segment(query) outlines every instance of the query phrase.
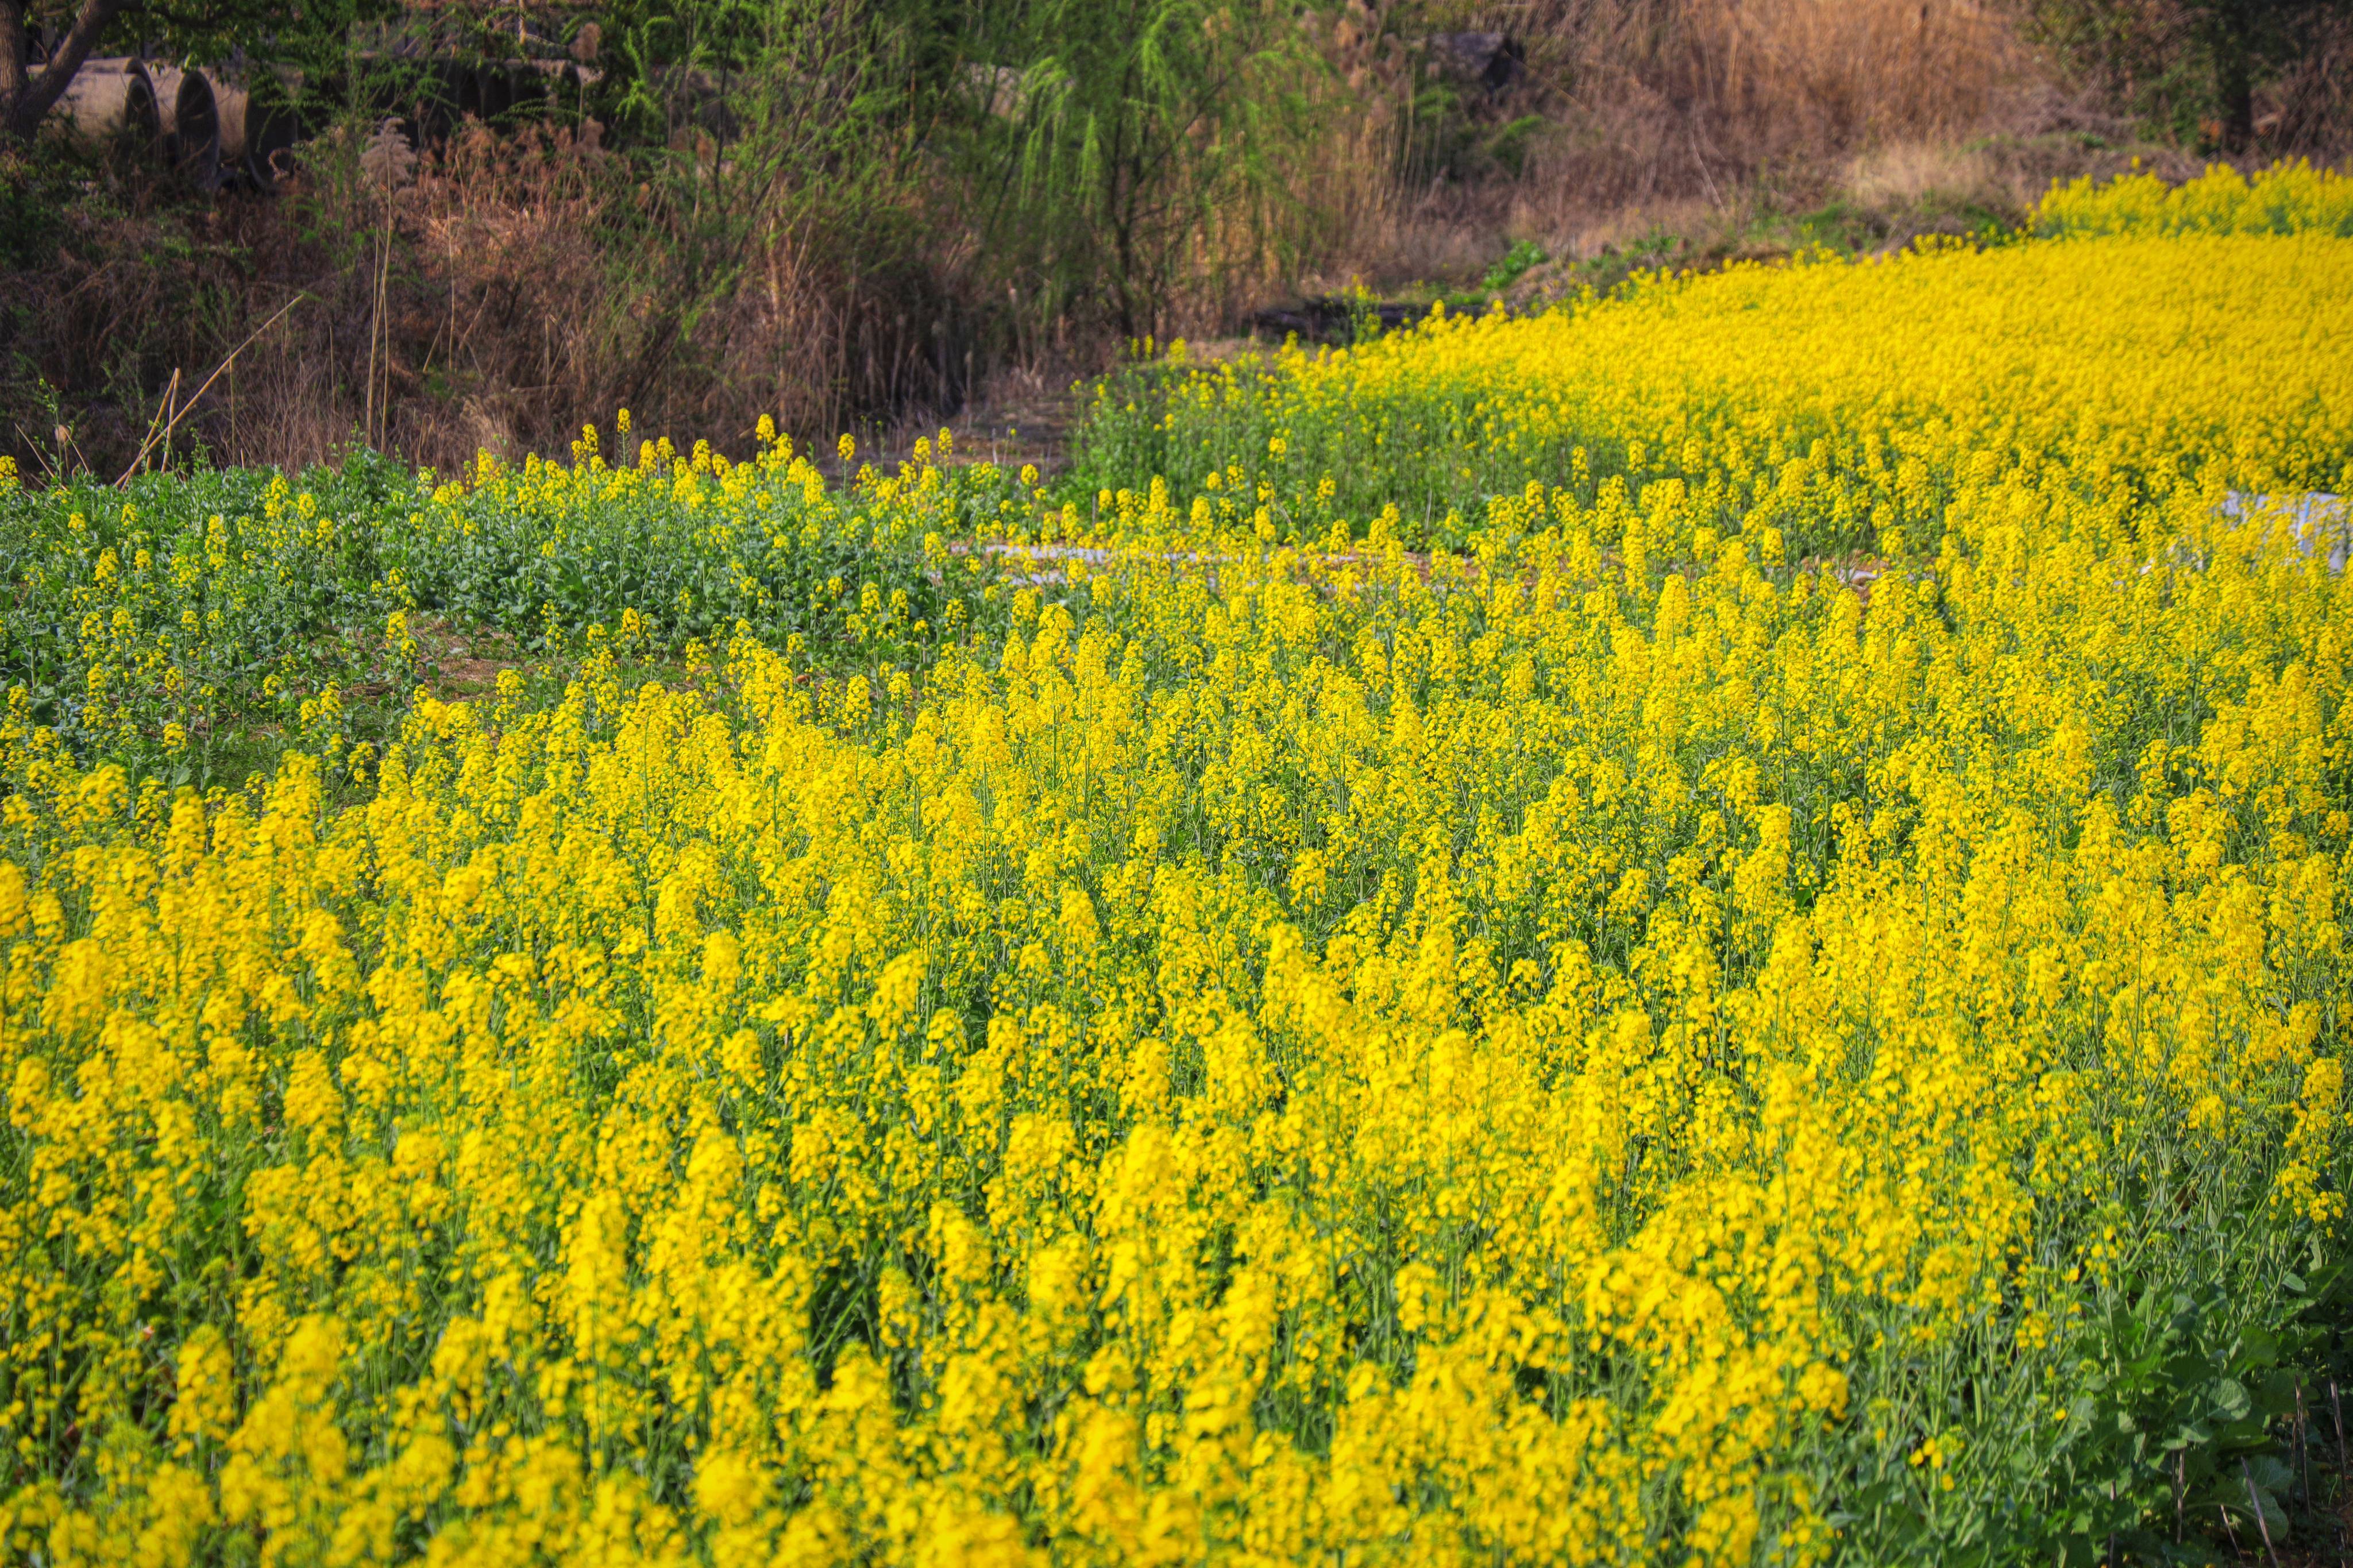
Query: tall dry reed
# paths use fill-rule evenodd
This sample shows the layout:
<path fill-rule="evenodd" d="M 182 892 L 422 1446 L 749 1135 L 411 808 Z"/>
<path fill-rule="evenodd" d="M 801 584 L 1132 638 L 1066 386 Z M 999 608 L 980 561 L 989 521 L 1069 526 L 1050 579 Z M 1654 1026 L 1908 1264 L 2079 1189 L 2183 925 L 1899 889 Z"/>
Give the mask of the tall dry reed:
<path fill-rule="evenodd" d="M 1778 163 L 1846 156 L 1867 143 L 1954 135 L 1986 124 L 2004 109 L 2006 96 L 2030 79 L 2031 64 L 2004 14 L 1971 0 L 1538 0 L 1527 15 L 1531 73 L 1558 88 L 1565 134 L 1548 143 L 1547 176 L 1592 205 L 1676 195 L 1720 195 L 1725 186 Z"/>

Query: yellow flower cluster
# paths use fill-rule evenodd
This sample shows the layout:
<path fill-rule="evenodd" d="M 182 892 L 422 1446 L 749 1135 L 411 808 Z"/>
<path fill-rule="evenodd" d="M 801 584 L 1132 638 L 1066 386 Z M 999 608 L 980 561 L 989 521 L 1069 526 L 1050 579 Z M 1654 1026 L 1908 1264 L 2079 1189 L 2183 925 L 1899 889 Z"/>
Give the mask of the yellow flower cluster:
<path fill-rule="evenodd" d="M 85 754 L 129 755 L 170 765 L 220 750 L 226 728 L 239 718 L 259 717 L 317 746 L 333 741 L 334 681 L 385 675 L 385 648 L 371 638 L 325 650 L 322 636 L 353 596 L 338 579 L 346 540 L 337 521 L 313 497 L 274 475 L 245 508 L 195 510 L 184 506 L 165 518 L 111 491 L 62 491 L 51 499 L 25 498 L 11 477 L 0 489 L 0 501 L 27 516 L 9 531 L 16 543 L 16 598 L 0 616 L 0 661 L 42 721 Z"/>
<path fill-rule="evenodd" d="M 178 793 L 71 763 L 20 710 L 0 727 L 0 1553 L 46 1563 L 1748 1563 L 2070 1557 L 2191 1499 L 2233 1506 L 2208 1448 L 2251 1344 L 2278 1345 L 2344 1258 L 2346 885 L 2353 874 L 2353 592 L 2298 518 L 2175 483 L 2151 498 L 2118 477 L 2164 469 L 2156 417 L 2278 476 L 2341 459 L 2345 397 L 2326 379 L 2286 404 L 2217 365 L 2201 294 L 2157 318 L 2187 346 L 2173 385 L 2036 383 L 2070 298 L 2027 269 L 2012 353 L 1945 340 L 1902 384 L 1947 389 L 1949 417 L 1871 398 L 1861 369 L 1800 364 L 1769 331 L 1725 338 L 1684 426 L 1638 437 L 1723 479 L 1717 526 L 1682 482 L 1531 484 L 1488 500 L 1465 553 L 1409 554 L 1398 511 L 1293 546 L 1284 521 L 1334 512 L 1331 488 L 1228 470 L 1189 500 L 1157 482 L 1097 498 L 1098 546 L 1015 546 L 1004 635 L 944 645 L 928 667 L 846 671 L 740 632 L 705 682 L 629 688 L 600 647 L 559 703 L 417 701 L 364 802 L 336 810 L 302 754 L 247 793 Z M 1842 491 L 1738 412 L 1752 398 L 1782 422 L 1826 385 L 1862 419 L 1850 471 L 1936 475 L 1932 541 L 1866 583 L 1799 563 L 1786 539 L 1834 531 Z M 1728 277 L 1711 309 L 1782 298 L 1793 335 L 1950 291 L 1961 321 L 2022 252 Z M 1469 326 L 1359 357 L 1379 375 L 1435 354 L 1537 412 L 1578 396 L 1531 374 L 1620 330 L 1595 310 L 1521 361 L 1509 327 Z M 521 512 L 588 513 L 598 481 L 537 468 L 479 485 Z M 1082 531 L 1078 505 L 1018 520 L 1029 537 Z M 721 510 L 731 469 L 670 473 Z M 2100 242 L 2169 268 L 2168 246 Z"/>
<path fill-rule="evenodd" d="M 1656 516 L 1649 534 L 1688 551 L 1694 528 L 1724 530 L 1778 512 L 1794 554 L 1935 545 L 1949 498 L 1971 475 L 2023 466 L 2066 470 L 2090 496 L 2158 500 L 2184 485 L 2226 484 L 2254 491 L 2347 489 L 2353 416 L 2338 368 L 2353 352 L 2353 248 L 2329 235 L 2208 236 L 1932 251 L 1859 265 L 1736 266 L 1711 275 L 1638 279 L 1628 296 L 1582 300 L 1537 318 L 1450 318 L 1350 349 L 1149 367 L 1156 389 L 1130 413 L 1120 384 L 1104 388 L 1091 460 L 1147 467 L 1198 484 L 1205 464 L 1237 464 L 1287 500 L 1330 476 L 1338 513 L 1361 520 L 1394 504 L 1409 535 L 1458 543 L 1480 525 L 1485 499 L 1538 479 L 1593 500 L 1613 478 Z M 1327 512 L 1311 509 L 1301 531 L 1320 538 Z"/>
<path fill-rule="evenodd" d="M 1016 512 L 1028 490 L 988 467 L 865 469 L 838 489 L 770 435 L 748 462 L 643 440 L 632 462 L 607 464 L 590 428 L 567 465 L 533 459 L 514 468 L 484 456 L 458 479 L 319 472 L 298 482 L 234 471 L 142 478 L 126 494 L 84 482 L 26 494 L 11 471 L 0 472 L 0 531 L 14 542 L 17 591 L 0 606 L 0 688 L 22 688 L 28 716 L 86 763 L 101 758 L 199 785 L 267 768 L 282 742 L 311 750 L 338 773 L 385 739 L 407 692 L 437 673 L 419 631 L 452 627 L 545 658 L 576 651 L 594 628 L 618 626 L 628 647 L 672 653 L 698 638 L 723 643 L 739 625 L 781 647 L 798 637 L 875 665 L 916 662 L 995 617 L 990 557 L 947 546 Z"/>
<path fill-rule="evenodd" d="M 633 457 L 608 463 L 593 426 L 585 429 L 568 464 L 529 458 L 518 468 L 483 455 L 467 473 L 435 486 L 401 524 L 379 530 L 381 561 L 416 603 L 468 623 L 521 626 L 538 618 L 559 629 L 612 621 L 623 609 L 652 617 L 673 643 L 695 637 L 723 641 L 738 623 L 780 647 L 795 635 L 870 646 L 904 659 L 970 625 L 986 563 L 969 556 L 951 574 L 944 543 L 1013 511 L 1018 493 L 990 468 L 934 467 L 926 440 L 915 464 L 893 474 L 864 467 L 851 483 L 836 489 L 786 441 L 766 437 L 751 460 L 733 463 L 702 441 L 681 453 L 667 439 L 639 439 Z"/>
<path fill-rule="evenodd" d="M 2085 177 L 2051 188 L 2030 216 L 2029 228 L 2042 236 L 2224 234 L 2321 234 L 2353 237 L 2353 175 L 2301 161 L 2270 166 L 2248 175 L 2228 165 L 2211 165 L 2203 175 L 2171 187 L 2151 174 L 2140 172 L 2103 183 Z"/>

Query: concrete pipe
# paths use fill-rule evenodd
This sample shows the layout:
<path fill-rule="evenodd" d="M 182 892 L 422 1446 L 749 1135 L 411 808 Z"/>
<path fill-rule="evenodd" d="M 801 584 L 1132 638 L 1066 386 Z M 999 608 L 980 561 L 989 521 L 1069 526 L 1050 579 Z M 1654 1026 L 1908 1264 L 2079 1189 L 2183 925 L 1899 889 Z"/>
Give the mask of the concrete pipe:
<path fill-rule="evenodd" d="M 144 64 L 136 58 L 88 59 L 66 88 L 53 113 L 68 136 L 90 150 L 121 148 L 143 161 L 154 161 L 163 153 L 163 131 L 153 83 Z"/>
<path fill-rule="evenodd" d="M 220 133 L 220 151 L 224 170 L 233 176 L 240 169 L 246 151 L 246 126 L 250 100 L 243 81 L 225 75 L 215 80 L 216 113 Z"/>
<path fill-rule="evenodd" d="M 215 82 L 216 107 L 220 131 L 221 159 L 225 173 L 259 190 L 269 190 L 290 170 L 290 153 L 296 140 L 297 126 L 290 111 L 280 105 L 257 105 L 246 82 L 224 77 Z"/>
<path fill-rule="evenodd" d="M 216 190 L 221 184 L 222 165 L 221 127 L 216 96 L 208 79 L 201 71 L 163 64 L 150 68 L 162 116 L 166 155 L 174 170 L 202 190 Z"/>
<path fill-rule="evenodd" d="M 471 66 L 444 55 L 427 61 L 411 90 L 408 121 L 415 128 L 417 146 L 445 143 L 470 110 L 477 90 Z"/>
<path fill-rule="evenodd" d="M 507 97 L 503 111 L 514 121 L 541 118 L 577 104 L 578 73 L 570 60 L 539 59 L 509 62 L 485 68 L 501 71 Z"/>
<path fill-rule="evenodd" d="M 543 117 L 550 95 L 550 80 L 535 62 L 518 62 L 508 67 L 511 97 L 510 112 L 516 121 L 535 120 Z"/>
<path fill-rule="evenodd" d="M 475 70 L 479 112 L 485 122 L 496 126 L 501 125 L 513 104 L 512 82 L 507 68 L 501 64 L 484 64 Z"/>
<path fill-rule="evenodd" d="M 484 119 L 480 72 L 472 66 L 461 62 L 453 66 L 451 85 L 457 114 L 460 121 L 469 117 L 478 120 Z"/>

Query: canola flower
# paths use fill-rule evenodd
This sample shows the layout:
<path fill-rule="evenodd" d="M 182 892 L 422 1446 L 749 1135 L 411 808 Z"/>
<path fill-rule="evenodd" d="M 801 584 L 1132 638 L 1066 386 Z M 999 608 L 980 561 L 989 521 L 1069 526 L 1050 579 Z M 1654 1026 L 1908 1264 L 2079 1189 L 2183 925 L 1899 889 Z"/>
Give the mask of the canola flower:
<path fill-rule="evenodd" d="M 531 458 L 516 468 L 483 455 L 470 472 L 436 486 L 404 520 L 379 528 L 379 556 L 416 603 L 494 624 L 525 624 L 536 616 L 565 628 L 613 620 L 625 609 L 659 618 L 672 637 L 723 640 L 738 624 L 779 647 L 794 637 L 882 647 L 903 658 L 970 626 L 987 562 L 968 557 L 949 573 L 946 541 L 965 538 L 1013 511 L 1019 490 L 987 464 L 958 468 L 932 463 L 933 441 L 920 442 L 914 463 L 892 473 L 864 466 L 846 487 L 829 488 L 811 462 L 765 424 L 757 455 L 734 463 L 702 442 L 681 453 L 666 438 L 643 440 L 608 463 L 593 426 L 585 429 L 568 464 Z M 855 449 L 845 437 L 839 453 L 846 465 Z M 953 444 L 943 430 L 940 456 Z"/>
<path fill-rule="evenodd" d="M 2353 330 L 2338 302 L 2353 296 L 2353 249 L 2331 234 L 2209 235 L 1936 249 L 1855 265 L 1830 260 L 1636 279 L 1623 296 L 1584 299 L 1535 318 L 1448 316 L 1358 346 L 1194 363 L 1184 351 L 1103 384 L 1082 459 L 1100 469 L 1161 471 L 1188 488 L 1231 466 L 1281 499 L 1277 527 L 1307 539 L 1393 506 L 1407 537 L 1458 546 L 1481 526 L 1486 501 L 1534 480 L 1595 500 L 1613 480 L 1646 517 L 1646 536 L 1681 552 L 1699 528 L 1721 530 L 1778 510 L 1790 549 L 1802 554 L 1935 547 L 1945 509 L 1973 467 L 2059 468 L 2093 497 L 2126 492 L 2148 500 L 2217 483 L 2259 492 L 2348 489 L 2353 407 L 2339 391 Z"/>
<path fill-rule="evenodd" d="M 2057 237 L 2124 234 L 2155 236 L 2185 234 L 2324 234 L 2353 238 L 2353 175 L 2296 161 L 2244 174 L 2227 165 L 2213 165 L 2199 177 L 2173 186 L 2143 170 L 2103 183 L 2085 177 L 2052 187 L 2029 216 L 2028 228 L 2037 235 Z"/>
<path fill-rule="evenodd" d="M 2243 1336 L 2282 1326 L 2340 1255 L 2342 936 L 2345 587 L 2274 526 L 2180 516 L 2182 553 L 2147 554 L 2052 488 L 2010 477 L 1966 498 L 1935 570 L 1872 594 L 1764 570 L 1737 540 L 1698 574 L 1631 572 L 1603 560 L 1579 510 L 1469 566 L 1228 549 L 1216 581 L 1138 553 L 1060 604 L 1027 593 L 997 658 L 947 657 L 901 702 L 818 683 L 747 639 L 733 650 L 730 700 L 596 677 L 550 712 L 421 704 L 367 805 L 331 816 L 299 754 L 259 796 L 173 796 L 33 755 L 9 809 L 7 1400 L 10 1548 L 61 1563 L 252 1552 L 263 1561 L 906 1561 L 1802 1560 L 2034 1543 L 2137 1526 L 2170 1497 L 2164 1432 L 2218 1418 L 2206 1387 L 2137 1388 L 2108 1365 L 2123 1324 L 2220 1375 Z M 2237 1484 L 2198 1455 L 2202 1494 Z"/>
<path fill-rule="evenodd" d="M 0 478 L 0 516 L 17 572 L 12 601 L 0 612 L 0 667 L 40 721 L 87 754 L 120 754 L 175 763 L 207 749 L 230 710 L 264 714 L 315 747 L 327 739 L 316 724 L 322 668 L 334 668 L 347 683 L 400 671 L 400 650 L 375 637 L 329 650 L 318 637 L 339 622 L 382 625 L 385 615 L 343 568 L 350 531 L 308 490 L 297 494 L 280 475 L 251 493 L 185 499 L 147 488 L 132 500 L 90 486 L 36 498 Z M 216 498 L 231 503 L 225 510 L 202 504 Z"/>
<path fill-rule="evenodd" d="M 915 664 L 994 615 L 992 559 L 946 548 L 1009 513 L 1023 488 L 988 467 L 865 468 L 837 489 L 767 428 L 753 458 L 733 464 L 702 443 L 681 454 L 667 440 L 641 440 L 627 460 L 607 461 L 590 426 L 566 463 L 533 459 L 511 468 L 486 454 L 455 479 L 390 472 L 379 459 L 301 479 L 235 471 L 144 478 L 128 494 L 85 482 L 36 493 L 0 475 L 0 533 L 19 570 L 16 595 L 0 609 L 0 684 L 23 690 L 28 720 L 58 735 L 85 762 L 104 758 L 198 785 L 237 777 L 289 742 L 344 771 L 353 753 L 379 751 L 393 722 L 380 709 L 433 674 L 418 631 L 434 621 L 500 637 L 502 646 L 545 658 L 577 653 L 596 627 L 639 650 L 677 651 L 700 639 L 723 643 L 739 624 L 781 647 L 797 638 L 871 664 Z"/>
<path fill-rule="evenodd" d="M 2143 439 L 2097 421 L 2152 405 L 2282 473 L 2341 415 L 2328 384 L 2285 433 L 2227 376 L 2109 389 L 2066 432 L 2026 406 L 2006 445 L 1957 416 L 1905 437 L 1941 492 L 1926 528 L 1862 591 L 1798 548 L 1839 528 L 1835 486 L 1773 486 L 1694 516 L 1672 489 L 1569 473 L 1484 498 L 1464 553 L 1409 554 L 1402 509 L 1350 518 L 1332 484 L 1233 465 L 1055 507 L 973 491 L 964 561 L 1009 552 L 997 622 L 941 639 L 926 660 L 846 666 L 742 625 L 693 681 L 629 685 L 603 637 L 560 702 L 417 700 L 359 804 L 333 808 L 320 761 L 298 750 L 250 790 L 176 790 L 88 760 L 18 697 L 0 731 L 0 1551 L 45 1563 L 1799 1563 L 2150 1557 L 2184 1514 L 2285 1527 L 2284 1472 L 2251 1450 L 2342 1315 L 2347 1153 L 2342 1054 L 2353 590 L 2290 512 L 2218 504 L 2239 476 L 2203 463 L 2161 486 L 2084 465 Z M 606 500 L 578 468 L 484 473 L 439 525 L 543 542 Z M 917 467 L 896 488 L 794 492 L 906 538 L 965 481 Z M 1940 268 L 1968 310 L 1975 257 L 1777 276 L 1932 290 Z"/>

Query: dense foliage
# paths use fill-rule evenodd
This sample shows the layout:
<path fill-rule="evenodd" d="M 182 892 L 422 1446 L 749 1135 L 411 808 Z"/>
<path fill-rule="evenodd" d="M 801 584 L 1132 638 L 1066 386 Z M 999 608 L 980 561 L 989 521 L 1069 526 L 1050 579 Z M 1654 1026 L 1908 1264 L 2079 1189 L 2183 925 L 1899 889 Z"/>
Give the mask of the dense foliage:
<path fill-rule="evenodd" d="M 572 464 L 531 460 L 513 469 L 485 457 L 459 479 L 412 476 L 367 459 L 299 480 L 243 469 L 142 478 L 120 490 L 86 483 L 35 493 L 0 482 L 0 532 L 17 577 L 13 601 L 0 610 L 0 677 L 18 691 L 19 713 L 87 762 L 107 757 L 176 782 L 232 782 L 289 742 L 341 763 L 357 743 L 379 750 L 398 715 L 353 698 L 400 696 L 439 673 L 417 635 L 429 622 L 496 635 L 515 656 L 575 654 L 589 636 L 625 635 L 641 650 L 675 652 L 698 640 L 719 647 L 740 627 L 783 648 L 797 637 L 869 663 L 916 664 L 970 621 L 995 574 L 985 555 L 948 560 L 946 539 L 969 536 L 1009 509 L 1019 487 L 987 468 L 884 474 L 869 468 L 833 489 L 786 441 L 771 440 L 751 463 L 643 440 L 617 465 L 605 459 L 593 427 L 575 446 Z"/>
<path fill-rule="evenodd" d="M 1067 502 L 923 467 L 836 490 L 784 456 L 749 467 L 541 468 L 417 499 L 400 580 L 496 606 L 508 576 L 689 603 L 743 623 L 682 679 L 633 683 L 600 638 L 558 700 L 417 700 L 350 806 L 301 750 L 243 792 L 174 790 L 81 757 L 21 699 L 0 734 L 0 934 L 8 956 L 0 1031 L 0 1537 L 41 1562 L 1648 1562 L 2157 1561 L 2207 1527 L 2284 1534 L 2327 1479 L 2302 1442 L 2346 1322 L 2345 919 L 2353 860 L 2353 591 L 2315 531 L 2342 519 L 2244 496 L 2346 462 L 2342 381 L 2305 382 L 2290 419 L 2216 353 L 2203 295 L 2149 309 L 2134 279 L 2227 273 L 2258 344 L 2327 312 L 2341 240 L 2088 240 L 1655 285 L 1554 320 L 1436 328 L 1342 359 L 1287 359 L 1217 416 L 1284 443 Z M 1664 475 L 1531 444 L 1450 553 L 1409 553 L 1396 510 L 1357 515 L 1301 452 L 1502 468 L 1510 409 L 1552 442 L 1587 337 L 1709 370 Z M 1006 562 L 991 613 L 902 662 L 817 661 L 791 574 L 715 587 L 734 505 L 899 543 L 913 618 L 976 557 Z M 1382 396 L 1500 376 L 1494 441 L 1358 420 Z M 2011 268 L 2015 357 L 1978 342 L 1987 268 Z M 636 577 L 596 578 L 605 541 L 659 527 Z M 1834 315 L 1862 344 L 1792 382 Z M 1859 538 L 1873 566 L 1799 559 Z M 913 545 L 956 520 L 965 551 Z"/>

